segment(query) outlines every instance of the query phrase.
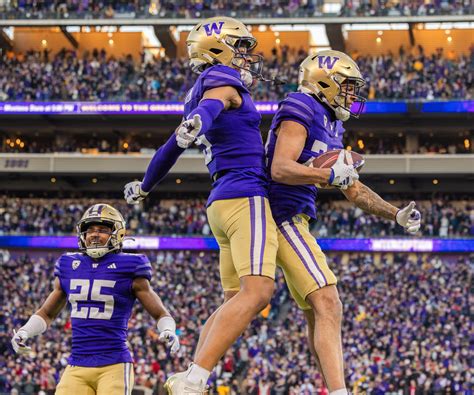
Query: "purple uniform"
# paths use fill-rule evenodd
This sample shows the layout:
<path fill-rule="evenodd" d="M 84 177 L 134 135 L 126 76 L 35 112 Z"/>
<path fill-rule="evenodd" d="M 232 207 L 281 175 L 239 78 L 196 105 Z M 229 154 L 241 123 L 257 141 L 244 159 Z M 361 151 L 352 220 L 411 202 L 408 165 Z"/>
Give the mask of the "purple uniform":
<path fill-rule="evenodd" d="M 67 296 L 68 304 L 71 310 L 72 332 L 72 351 L 69 360 L 70 365 L 89 367 L 95 367 L 127 362 L 133 362 L 132 357 L 126 343 L 128 322 L 135 299 L 132 290 L 132 281 L 137 277 L 151 278 L 151 265 L 147 257 L 139 254 L 117 253 L 109 253 L 97 261 L 84 254 L 78 253 L 69 253 L 61 256 L 56 263 L 54 274 L 59 278 L 61 287 Z"/>
<path fill-rule="evenodd" d="M 277 137 L 275 132 L 283 121 L 291 121 L 296 122 L 304 126 L 307 132 L 306 141 L 302 152 L 297 162 L 309 166 L 314 158 L 328 150 L 339 149 L 343 148 L 342 139 L 344 131 L 341 121 L 336 119 L 332 111 L 308 94 L 298 92 L 291 93 L 279 104 L 279 108 L 273 120 L 266 147 L 268 171 L 270 171 L 275 149 Z M 314 219 L 316 218 L 316 209 L 315 202 L 317 195 L 317 188 L 313 185 L 287 185 L 270 180 L 269 198 L 273 216 L 278 225 L 298 214 L 305 214 Z"/>
<path fill-rule="evenodd" d="M 243 84 L 239 72 L 227 66 L 221 65 L 216 65 L 207 69 L 200 75 L 192 89 L 188 93 L 185 102 L 184 117 L 186 118 L 199 104 L 206 90 L 224 86 L 232 86 L 237 90 L 242 98 L 242 105 L 237 109 L 223 110 L 215 120 L 209 130 L 203 135 L 199 136 L 196 142 L 205 155 L 205 161 L 211 176 L 215 180 L 208 201 L 208 205 L 217 200 L 256 196 L 268 196 L 267 191 L 268 184 L 266 175 L 264 146 L 259 128 L 261 117 L 254 104 L 248 90 Z"/>

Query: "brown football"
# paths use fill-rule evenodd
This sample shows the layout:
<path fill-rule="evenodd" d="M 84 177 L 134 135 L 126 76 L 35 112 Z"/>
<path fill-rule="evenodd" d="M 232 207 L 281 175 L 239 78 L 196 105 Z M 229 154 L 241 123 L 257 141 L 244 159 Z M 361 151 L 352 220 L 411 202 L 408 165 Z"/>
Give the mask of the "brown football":
<path fill-rule="evenodd" d="M 329 168 L 333 166 L 337 160 L 338 157 L 341 150 L 331 150 L 323 153 L 313 160 L 312 165 L 315 168 Z M 347 164 L 356 164 L 356 171 L 360 172 L 365 163 L 363 156 L 356 152 L 345 150 L 345 158 L 344 162 Z M 334 188 L 327 184 L 315 184 L 319 188 Z"/>

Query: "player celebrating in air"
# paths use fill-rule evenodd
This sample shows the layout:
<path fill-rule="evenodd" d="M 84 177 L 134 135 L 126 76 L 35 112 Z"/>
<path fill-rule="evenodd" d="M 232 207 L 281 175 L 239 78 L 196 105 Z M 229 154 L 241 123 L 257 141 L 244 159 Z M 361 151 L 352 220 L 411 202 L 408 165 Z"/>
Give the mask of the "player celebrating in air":
<path fill-rule="evenodd" d="M 65 253 L 56 262 L 54 274 L 56 277 L 53 290 L 39 310 L 15 333 L 11 342 L 16 353 L 29 354 L 30 349 L 25 343 L 27 339 L 43 333 L 68 302 L 71 309 L 72 337 L 72 352 L 65 370 L 56 391 L 56 395 L 92 395 L 131 394 L 134 381 L 132 357 L 127 345 L 127 326 L 135 299 L 139 300 L 143 306 L 157 322 L 159 338 L 167 343 L 173 354 L 179 349 L 179 340 L 175 332 L 176 324 L 158 296 L 150 287 L 151 265 L 145 255 L 121 253 L 123 240 L 125 236 L 125 222 L 119 211 L 107 204 L 95 204 L 87 210 L 77 225 L 80 253 Z"/>
<path fill-rule="evenodd" d="M 333 168 L 314 168 L 310 166 L 313 160 L 325 151 L 343 148 L 342 141 L 344 130 L 342 123 L 352 116 L 358 117 L 362 110 L 365 99 L 358 94 L 364 82 L 358 67 L 350 57 L 341 52 L 329 50 L 307 57 L 300 66 L 299 77 L 299 92 L 291 93 L 280 104 L 273 121 L 267 143 L 268 166 L 272 179 L 269 190 L 272 213 L 278 226 L 278 243 L 277 264 L 282 267 L 292 296 L 305 314 L 308 324 L 308 339 L 311 352 L 315 356 L 331 395 L 346 395 L 347 391 L 345 386 L 341 334 L 342 306 L 336 287 L 337 279 L 327 265 L 325 256 L 309 230 L 308 220 L 316 217 L 315 201 L 317 197 L 316 184 L 332 184 L 340 188 L 348 200 L 367 212 L 395 221 L 410 233 L 416 233 L 420 226 L 420 213 L 414 209 L 415 202 L 400 210 L 387 202 L 358 180 L 356 169 L 347 166 L 344 162 L 346 151 L 342 150 Z M 344 175 L 338 180 L 338 174 Z M 352 107 L 353 102 L 359 103 Z"/>
<path fill-rule="evenodd" d="M 257 80 L 262 80 L 262 56 L 248 53 L 258 44 L 245 25 L 235 19 L 215 16 L 196 25 L 189 34 L 187 44 L 192 70 L 200 75 L 185 99 L 184 121 L 166 143 L 155 153 L 142 182 L 134 181 L 125 186 L 125 197 L 130 204 L 145 198 L 155 184 L 164 177 L 182 152 L 195 141 L 205 154 L 205 161 L 213 182 L 207 205 L 208 221 L 220 247 L 220 274 L 226 302 L 212 314 L 202 330 L 193 363 L 187 371 L 175 374 L 167 380 L 166 387 L 171 395 L 204 393 L 209 375 L 219 360 L 245 329 L 251 321 L 269 302 L 273 293 L 277 244 L 276 224 L 273 220 L 267 197 L 268 180 L 266 172 L 264 148 L 259 128 L 261 117 L 253 102 L 248 88 Z"/>

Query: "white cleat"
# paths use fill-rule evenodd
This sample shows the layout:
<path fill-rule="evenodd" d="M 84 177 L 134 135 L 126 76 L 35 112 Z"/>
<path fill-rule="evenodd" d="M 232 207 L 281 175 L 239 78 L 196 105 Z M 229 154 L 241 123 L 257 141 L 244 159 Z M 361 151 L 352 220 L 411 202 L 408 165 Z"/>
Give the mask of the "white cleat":
<path fill-rule="evenodd" d="M 208 394 L 207 386 L 203 388 L 203 386 L 199 384 L 193 384 L 189 382 L 186 378 L 187 372 L 183 372 L 172 375 L 168 378 L 163 387 L 167 390 L 168 395 L 203 395 Z"/>

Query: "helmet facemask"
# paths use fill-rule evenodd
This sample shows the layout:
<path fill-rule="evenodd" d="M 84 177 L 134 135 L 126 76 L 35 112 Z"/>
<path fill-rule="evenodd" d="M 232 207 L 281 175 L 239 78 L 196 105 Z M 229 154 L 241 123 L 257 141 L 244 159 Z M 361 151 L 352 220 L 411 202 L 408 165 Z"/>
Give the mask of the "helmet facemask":
<path fill-rule="evenodd" d="M 256 39 L 252 37 L 240 37 L 228 35 L 225 38 L 225 44 L 232 48 L 234 55 L 231 62 L 232 66 L 239 68 L 242 78 L 248 88 L 253 84 L 254 80 L 262 80 L 263 78 L 262 74 L 263 68 L 263 56 L 256 54 L 252 54 L 251 51 L 256 47 L 257 43 Z"/>
<path fill-rule="evenodd" d="M 125 233 L 125 222 L 116 209 L 110 208 L 117 213 L 118 218 L 116 219 L 112 216 L 105 218 L 99 214 L 87 215 L 88 210 L 85 215 L 78 223 L 76 227 L 78 238 L 79 250 L 90 256 L 92 258 L 97 259 L 113 251 L 120 251 L 122 248 L 122 244 Z M 109 235 L 105 243 L 92 243 L 91 245 L 87 245 L 87 233 L 89 228 L 94 225 L 100 225 L 109 228 L 110 232 L 106 232 Z"/>
<path fill-rule="evenodd" d="M 333 99 L 335 106 L 331 103 L 330 104 L 333 108 L 338 119 L 345 121 L 351 116 L 358 119 L 365 106 L 366 98 L 359 94 L 362 87 L 365 85 L 365 81 L 361 78 L 355 77 L 347 77 L 339 73 L 335 73 L 333 79 L 335 83 L 339 86 L 339 92 Z"/>

